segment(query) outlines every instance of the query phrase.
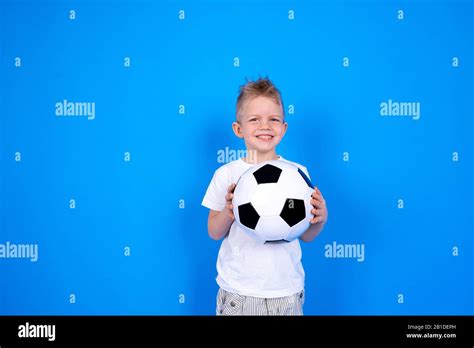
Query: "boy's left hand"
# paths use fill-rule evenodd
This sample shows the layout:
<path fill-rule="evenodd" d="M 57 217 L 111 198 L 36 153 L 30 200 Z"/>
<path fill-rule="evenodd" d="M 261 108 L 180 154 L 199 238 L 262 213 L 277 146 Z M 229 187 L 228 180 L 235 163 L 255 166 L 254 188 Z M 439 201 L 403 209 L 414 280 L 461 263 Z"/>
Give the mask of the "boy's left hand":
<path fill-rule="evenodd" d="M 325 224 L 327 220 L 328 214 L 326 206 L 326 203 L 322 195 L 322 194 L 316 186 L 312 195 L 311 203 L 313 207 L 314 208 L 310 211 L 314 216 L 314 218 L 310 220 L 310 223 L 313 224 L 320 223 Z"/>

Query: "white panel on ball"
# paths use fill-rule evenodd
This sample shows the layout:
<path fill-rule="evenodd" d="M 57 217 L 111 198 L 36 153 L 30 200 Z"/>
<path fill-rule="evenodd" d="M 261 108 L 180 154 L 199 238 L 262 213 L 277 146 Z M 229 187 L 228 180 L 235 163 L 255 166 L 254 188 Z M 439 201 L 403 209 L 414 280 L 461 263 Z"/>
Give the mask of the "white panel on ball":
<path fill-rule="evenodd" d="M 258 185 L 251 200 L 253 206 L 258 213 L 261 217 L 266 216 L 279 216 L 284 206 L 286 198 L 280 190 L 279 185 L 271 183 Z"/>
<path fill-rule="evenodd" d="M 294 166 L 288 168 L 288 170 L 283 170 L 279 179 L 279 184 L 284 187 L 286 192 L 291 192 L 294 196 L 290 198 L 297 198 L 302 199 L 307 193 L 309 189 L 312 193 L 312 189 L 305 185 L 301 185 L 301 181 L 302 177 L 300 173 L 298 172 L 298 168 Z"/>
<path fill-rule="evenodd" d="M 268 242 L 285 240 L 287 237 L 289 232 L 289 228 L 283 219 L 279 218 L 271 217 L 261 217 L 255 229 L 256 233 L 255 234 L 260 241 L 264 242 Z"/>

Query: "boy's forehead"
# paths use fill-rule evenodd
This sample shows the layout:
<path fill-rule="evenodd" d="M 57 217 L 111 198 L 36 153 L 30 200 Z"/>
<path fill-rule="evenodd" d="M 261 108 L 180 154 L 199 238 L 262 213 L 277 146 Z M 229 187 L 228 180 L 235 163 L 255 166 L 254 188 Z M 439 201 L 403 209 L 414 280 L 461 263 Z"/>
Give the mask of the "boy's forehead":
<path fill-rule="evenodd" d="M 282 116 L 282 107 L 276 102 L 272 99 L 264 96 L 260 96 L 251 99 L 244 102 L 243 108 L 246 115 L 262 115 L 260 116 L 269 115 L 278 115 Z"/>

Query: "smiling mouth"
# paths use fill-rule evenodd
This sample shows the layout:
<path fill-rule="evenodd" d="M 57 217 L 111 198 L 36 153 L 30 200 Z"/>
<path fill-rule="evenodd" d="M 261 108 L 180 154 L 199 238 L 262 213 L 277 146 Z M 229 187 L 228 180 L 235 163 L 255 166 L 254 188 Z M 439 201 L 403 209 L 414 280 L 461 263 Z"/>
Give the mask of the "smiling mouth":
<path fill-rule="evenodd" d="M 271 135 L 257 135 L 256 137 L 259 139 L 265 140 L 269 140 L 273 138 L 273 136 Z"/>

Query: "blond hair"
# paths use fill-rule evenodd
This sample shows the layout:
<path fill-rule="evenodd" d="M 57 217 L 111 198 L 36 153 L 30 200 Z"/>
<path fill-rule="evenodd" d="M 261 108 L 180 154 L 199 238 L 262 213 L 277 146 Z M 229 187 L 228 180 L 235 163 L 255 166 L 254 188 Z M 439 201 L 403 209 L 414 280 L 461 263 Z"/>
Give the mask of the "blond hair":
<path fill-rule="evenodd" d="M 241 111 L 245 102 L 254 98 L 261 96 L 266 97 L 271 99 L 275 102 L 282 107 L 284 118 L 284 110 L 283 103 L 280 91 L 276 87 L 268 77 L 262 78 L 261 77 L 255 81 L 247 80 L 247 83 L 241 86 L 239 95 L 237 99 L 236 112 L 237 122 L 240 122 L 241 118 Z"/>

